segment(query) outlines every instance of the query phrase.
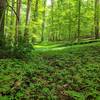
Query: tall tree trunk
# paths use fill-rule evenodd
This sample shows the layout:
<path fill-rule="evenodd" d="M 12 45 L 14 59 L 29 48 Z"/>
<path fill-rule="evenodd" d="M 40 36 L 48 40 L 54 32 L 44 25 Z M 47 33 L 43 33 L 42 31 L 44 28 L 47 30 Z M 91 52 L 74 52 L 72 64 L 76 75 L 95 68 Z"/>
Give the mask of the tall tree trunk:
<path fill-rule="evenodd" d="M 6 0 L 0 0 L 0 46 L 1 48 L 4 47 L 4 27 L 5 15 L 5 10 L 6 4 Z"/>
<path fill-rule="evenodd" d="M 77 29 L 78 33 L 78 41 L 80 41 L 80 24 L 81 20 L 80 22 L 81 12 L 81 0 L 78 0 L 78 31 Z"/>
<path fill-rule="evenodd" d="M 31 9 L 30 11 L 31 7 L 31 0 L 27 0 L 27 5 L 26 18 L 25 31 L 24 36 L 24 40 L 26 44 L 29 43 L 29 33 L 28 30 L 29 32 L 28 27 L 30 19 L 30 13 Z"/>
<path fill-rule="evenodd" d="M 14 13 L 12 9 L 11 12 L 11 20 L 10 24 L 13 25 L 14 19 Z M 11 3 L 13 9 L 14 9 L 15 1 L 16 0 L 12 0 Z"/>
<path fill-rule="evenodd" d="M 100 11 L 99 13 L 100 8 L 99 10 L 100 4 L 100 0 L 95 0 L 95 15 L 94 16 L 95 20 L 95 24 L 94 22 L 95 26 L 95 39 L 98 39 L 99 37 L 99 23 Z"/>
<path fill-rule="evenodd" d="M 42 32 L 41 41 L 44 41 L 44 36 L 45 24 L 45 15 L 46 5 L 46 1 L 48 0 L 43 0 L 43 6 L 44 8 L 43 13 L 43 17 L 42 28 Z"/>
<path fill-rule="evenodd" d="M 57 17 L 58 15 L 58 21 L 57 19 L 58 23 L 58 31 L 57 38 L 58 42 L 60 39 L 60 35 L 61 33 L 60 34 L 61 30 L 60 18 L 60 14 L 58 13 L 62 10 L 59 9 L 61 5 L 60 6 L 60 1 L 57 2 L 58 12 L 57 10 L 58 14 Z"/>
<path fill-rule="evenodd" d="M 38 20 L 38 12 L 39 0 L 35 0 L 35 6 L 33 14 L 34 12 L 33 22 L 34 20 L 35 24 L 34 26 L 36 26 L 36 24 Z M 36 27 L 34 27 L 33 28 L 33 33 L 37 33 L 37 31 Z"/>
<path fill-rule="evenodd" d="M 9 23 L 9 19 L 8 21 L 9 16 L 8 18 L 9 14 L 9 7 L 6 8 L 5 17 L 5 19 L 6 27 Z"/>
<path fill-rule="evenodd" d="M 69 37 L 69 42 L 71 39 L 71 11 L 70 0 L 69 0 L 68 5 L 68 9 L 70 10 L 69 14 L 68 18 L 69 17 L 68 21 L 69 23 L 68 27 Z"/>
<path fill-rule="evenodd" d="M 21 0 L 17 0 L 17 5 L 16 10 L 18 18 L 16 16 L 16 28 L 15 41 L 16 46 L 18 46 L 19 39 L 20 29 L 19 31 L 20 19 L 21 7 Z"/>
<path fill-rule="evenodd" d="M 35 7 L 34 18 L 35 22 L 37 20 L 38 14 L 38 4 L 39 0 L 36 0 Z"/>
<path fill-rule="evenodd" d="M 51 22 L 52 28 L 51 30 L 50 39 L 48 40 L 53 41 L 54 39 L 54 34 L 53 29 L 54 25 L 53 20 L 54 22 L 54 0 L 51 0 Z"/>

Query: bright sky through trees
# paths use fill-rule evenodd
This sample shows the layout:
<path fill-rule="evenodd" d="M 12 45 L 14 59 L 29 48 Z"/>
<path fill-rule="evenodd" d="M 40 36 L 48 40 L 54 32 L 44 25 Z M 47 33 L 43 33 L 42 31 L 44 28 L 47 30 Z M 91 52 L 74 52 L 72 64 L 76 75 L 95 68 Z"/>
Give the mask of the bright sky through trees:
<path fill-rule="evenodd" d="M 51 0 L 47 0 L 47 5 L 51 5 Z"/>

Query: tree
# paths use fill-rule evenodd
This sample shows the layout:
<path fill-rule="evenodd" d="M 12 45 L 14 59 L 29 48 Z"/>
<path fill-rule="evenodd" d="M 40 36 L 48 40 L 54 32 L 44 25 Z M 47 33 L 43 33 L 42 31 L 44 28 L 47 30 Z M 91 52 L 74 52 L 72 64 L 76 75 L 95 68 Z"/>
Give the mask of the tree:
<path fill-rule="evenodd" d="M 54 39 L 54 29 L 53 31 L 54 25 L 54 0 L 51 0 L 51 13 L 50 11 L 51 15 L 51 29 L 50 33 L 51 31 L 49 38 L 50 41 L 53 41 Z"/>
<path fill-rule="evenodd" d="M 15 3 L 15 0 L 12 0 L 11 3 L 13 9 L 11 9 L 11 20 L 10 24 L 13 25 L 14 17 L 14 11 L 13 11 Z"/>
<path fill-rule="evenodd" d="M 6 34 L 5 38 L 7 48 L 11 42 L 11 44 L 12 48 L 14 45 L 14 39 L 17 46 L 21 44 L 25 43 L 32 42 L 31 40 L 34 39 L 36 41 L 41 42 L 46 40 L 51 41 L 62 41 L 75 42 L 77 38 L 78 42 L 80 39 L 89 38 L 93 38 L 94 36 L 93 28 L 94 30 L 95 28 L 95 37 L 96 39 L 99 38 L 99 32 L 100 14 L 99 16 L 100 7 L 99 9 L 100 0 L 7 0 L 7 5 L 8 7 L 6 10 L 6 17 L 4 17 L 5 15 L 5 9 L 6 5 L 4 5 L 6 1 L 6 0 L 0 0 L 0 37 L 2 37 L 0 40 L 0 47 L 2 43 L 3 45 L 4 39 L 4 29 Z M 4 27 L 4 21 L 6 21 L 5 30 Z M 91 34 L 91 33 L 93 33 L 92 37 Z M 16 7 L 15 9 L 15 5 L 16 3 Z M 16 19 L 16 23 L 14 20 Z M 31 12 L 31 17 L 30 15 Z M 22 4 L 22 8 L 21 6 Z M 15 10 L 16 8 L 16 12 Z"/>
<path fill-rule="evenodd" d="M 43 0 L 43 14 L 42 27 L 42 32 L 41 41 L 44 41 L 44 36 L 45 24 L 45 18 L 46 16 L 45 15 L 46 11 L 45 13 L 46 7 L 46 1 L 48 0 Z"/>
<path fill-rule="evenodd" d="M 16 46 L 18 46 L 18 43 L 20 39 L 19 40 L 20 36 L 19 34 L 20 34 L 19 26 L 21 21 L 20 17 L 21 15 L 21 3 L 22 1 L 21 0 L 17 0 L 17 4 L 16 7 L 17 5 L 16 10 L 17 14 L 16 19 L 16 28 L 15 41 Z M 18 15 L 18 19 L 17 17 Z"/>
<path fill-rule="evenodd" d="M 69 3 L 68 6 L 69 11 L 69 15 L 68 18 L 69 16 L 68 25 L 69 23 L 68 27 L 69 37 L 69 42 L 71 38 L 71 9 L 70 4 L 70 0 L 67 2 Z"/>
<path fill-rule="evenodd" d="M 77 29 L 78 35 L 78 42 L 80 39 L 80 24 L 81 20 L 80 22 L 81 12 L 81 0 L 78 0 L 78 31 Z"/>
<path fill-rule="evenodd" d="M 95 39 L 98 39 L 99 37 L 99 19 L 100 15 L 98 14 L 100 14 L 99 10 L 100 2 L 99 0 L 95 0 L 95 16 L 94 14 L 95 22 Z"/>
<path fill-rule="evenodd" d="M 34 18 L 35 22 L 37 20 L 38 14 L 38 8 L 39 0 L 36 0 L 35 5 Z"/>
<path fill-rule="evenodd" d="M 28 27 L 30 19 L 30 12 L 31 4 L 31 0 L 27 0 L 27 4 L 26 17 L 25 29 L 24 38 L 25 43 L 28 43 L 29 41 L 29 36 Z"/>
<path fill-rule="evenodd" d="M 6 4 L 6 0 L 0 0 L 0 47 L 3 48 L 4 46 L 4 27 L 5 15 Z"/>

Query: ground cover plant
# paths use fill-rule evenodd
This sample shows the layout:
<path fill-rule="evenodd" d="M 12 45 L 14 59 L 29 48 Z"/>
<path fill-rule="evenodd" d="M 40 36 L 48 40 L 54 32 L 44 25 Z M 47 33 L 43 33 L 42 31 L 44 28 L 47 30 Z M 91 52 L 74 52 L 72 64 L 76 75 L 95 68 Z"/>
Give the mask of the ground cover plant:
<path fill-rule="evenodd" d="M 100 43 L 93 43 L 89 45 L 84 45 L 80 46 L 80 45 L 68 48 L 67 46 L 66 48 L 59 50 L 50 50 L 53 48 L 43 51 L 37 50 L 33 52 L 33 59 L 28 60 L 8 59 L 0 59 L 0 100 L 99 100 L 100 98 L 100 54 L 99 56 L 100 50 Z M 34 53 L 38 55 L 36 57 Z"/>

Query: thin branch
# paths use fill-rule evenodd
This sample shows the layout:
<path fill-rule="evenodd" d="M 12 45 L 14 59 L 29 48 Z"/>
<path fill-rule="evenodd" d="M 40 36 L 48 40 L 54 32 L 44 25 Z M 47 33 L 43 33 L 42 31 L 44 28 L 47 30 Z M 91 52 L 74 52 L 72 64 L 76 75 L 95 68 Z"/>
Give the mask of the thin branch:
<path fill-rule="evenodd" d="M 11 8 L 16 16 L 18 21 L 19 21 L 19 16 L 18 15 L 12 6 L 10 6 L 7 0 L 6 0 L 7 4 L 6 6 Z"/>
<path fill-rule="evenodd" d="M 12 6 L 8 5 L 8 7 L 10 7 L 12 9 L 16 16 L 19 22 L 19 18 L 16 12 L 13 8 Z"/>

